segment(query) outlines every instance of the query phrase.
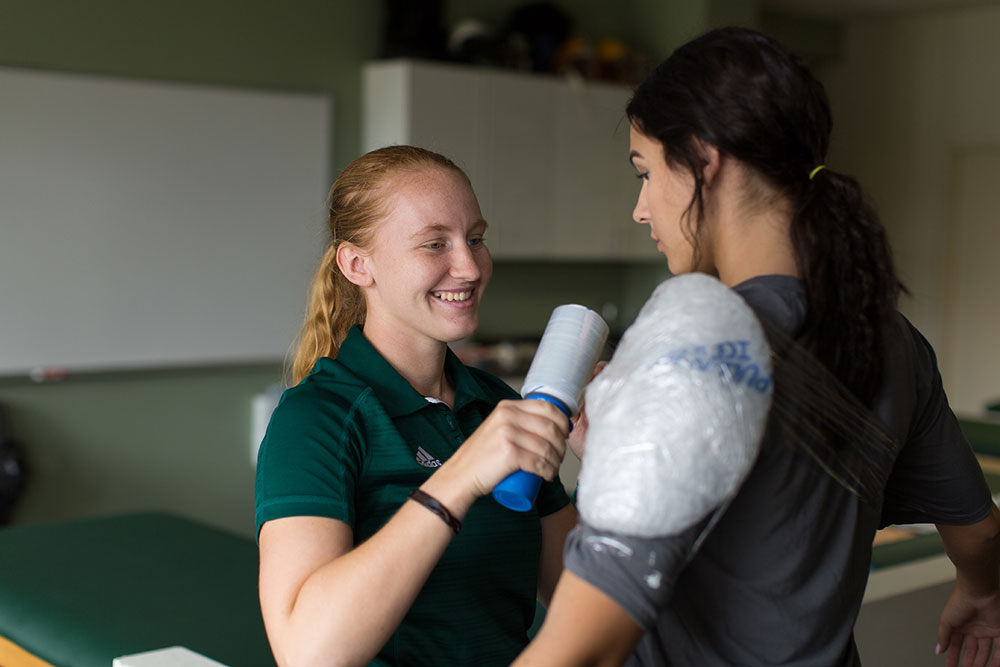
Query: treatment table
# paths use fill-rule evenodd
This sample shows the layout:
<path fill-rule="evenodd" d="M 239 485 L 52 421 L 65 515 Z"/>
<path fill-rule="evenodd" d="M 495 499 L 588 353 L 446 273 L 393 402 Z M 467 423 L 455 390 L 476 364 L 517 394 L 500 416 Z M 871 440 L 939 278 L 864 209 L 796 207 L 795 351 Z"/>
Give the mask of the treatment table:
<path fill-rule="evenodd" d="M 0 664 L 4 667 L 110 667 L 115 658 L 179 645 L 230 667 L 275 667 L 266 638 L 257 595 L 258 552 L 253 541 L 172 514 L 146 513 L 0 528 Z"/>

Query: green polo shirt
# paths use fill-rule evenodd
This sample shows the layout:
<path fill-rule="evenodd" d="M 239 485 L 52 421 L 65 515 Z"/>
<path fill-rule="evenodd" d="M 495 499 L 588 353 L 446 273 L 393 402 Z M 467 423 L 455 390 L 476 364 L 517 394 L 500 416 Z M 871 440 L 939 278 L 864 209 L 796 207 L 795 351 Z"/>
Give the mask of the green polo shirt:
<path fill-rule="evenodd" d="M 275 410 L 260 449 L 255 490 L 257 530 L 268 520 L 292 516 L 319 516 L 342 520 L 352 527 L 357 545 L 381 528 L 405 501 L 408 493 L 422 484 L 476 429 L 500 400 L 519 397 L 509 386 L 487 373 L 464 366 L 449 349 L 444 368 L 455 386 L 455 409 L 426 400 L 403 379 L 355 327 L 349 332 L 336 359 L 321 358 L 301 384 L 286 391 Z M 481 497 L 467 512 L 461 533 L 454 538 L 397 630 L 371 665 L 404 665 L 465 666 L 508 665 L 526 644 L 534 613 L 541 539 L 539 517 L 557 511 L 570 502 L 560 484 L 545 483 L 532 512 L 520 513 L 503 508 L 489 496 Z"/>

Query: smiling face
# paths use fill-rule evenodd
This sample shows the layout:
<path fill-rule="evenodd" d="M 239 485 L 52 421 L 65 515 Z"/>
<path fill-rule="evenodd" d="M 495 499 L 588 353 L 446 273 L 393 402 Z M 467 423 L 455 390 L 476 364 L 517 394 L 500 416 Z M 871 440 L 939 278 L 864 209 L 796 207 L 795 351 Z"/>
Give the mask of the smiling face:
<path fill-rule="evenodd" d="M 457 341 L 474 333 L 478 324 L 478 308 L 492 273 L 492 260 L 483 240 L 487 226 L 470 185 L 459 173 L 436 167 L 426 167 L 416 171 L 406 171 L 391 179 L 388 212 L 377 228 L 373 246 L 366 260 L 372 283 L 363 288 L 367 304 L 364 332 L 371 339 L 389 339 L 406 346 Z"/>
<path fill-rule="evenodd" d="M 697 264 L 692 240 L 698 211 L 695 207 L 688 212 L 695 186 L 694 177 L 685 170 L 669 166 L 666 161 L 663 146 L 660 142 L 641 133 L 633 126 L 630 130 L 630 159 L 642 184 L 633 215 L 635 222 L 650 225 L 650 235 L 656 243 L 658 251 L 666 256 L 671 273 L 677 275 L 703 269 L 707 257 L 701 256 Z"/>

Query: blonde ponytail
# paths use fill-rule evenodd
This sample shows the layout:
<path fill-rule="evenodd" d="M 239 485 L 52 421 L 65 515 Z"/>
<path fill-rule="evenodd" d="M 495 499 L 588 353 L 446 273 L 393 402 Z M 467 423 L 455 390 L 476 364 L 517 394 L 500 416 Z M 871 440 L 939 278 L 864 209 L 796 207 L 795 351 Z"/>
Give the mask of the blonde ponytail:
<path fill-rule="evenodd" d="M 308 374 L 317 360 L 322 357 L 335 357 L 351 326 L 364 324 L 365 303 L 358 287 L 347 280 L 338 269 L 336 262 L 336 247 L 331 243 L 327 248 L 310 285 L 305 321 L 300 331 L 297 348 L 290 370 L 292 384 L 297 384 Z"/>
<path fill-rule="evenodd" d="M 452 162 L 439 154 L 414 146 L 391 146 L 370 152 L 353 161 L 334 182 L 328 198 L 330 240 L 311 283 L 304 321 L 299 333 L 293 358 L 286 372 L 293 384 L 297 384 L 308 375 L 317 360 L 323 357 L 335 357 L 352 326 L 365 324 L 366 302 L 360 288 L 349 281 L 338 268 L 336 258 L 339 243 L 349 242 L 363 249 L 371 249 L 378 221 L 386 216 L 389 210 L 387 183 L 392 176 L 429 167 L 453 170 L 467 180 L 467 175 Z"/>

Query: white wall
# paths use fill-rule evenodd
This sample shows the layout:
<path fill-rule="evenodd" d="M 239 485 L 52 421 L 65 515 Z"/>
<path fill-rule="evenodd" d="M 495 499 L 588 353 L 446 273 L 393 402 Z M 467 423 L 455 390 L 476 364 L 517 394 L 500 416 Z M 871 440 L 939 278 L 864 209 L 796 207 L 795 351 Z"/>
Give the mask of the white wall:
<path fill-rule="evenodd" d="M 913 294 L 903 302 L 903 310 L 934 345 L 938 353 L 946 388 L 958 413 L 977 413 L 987 399 L 1000 398 L 1000 356 L 988 347 L 990 336 L 969 337 L 970 331 L 985 329 L 986 322 L 958 327 L 949 316 L 950 304 L 960 296 L 962 256 L 954 256 L 956 196 L 962 185 L 953 182 L 961 156 L 971 151 L 988 151 L 1000 145 L 1000 15 L 1000 6 L 914 13 L 910 15 L 860 19 L 847 24 L 843 58 L 819 71 L 834 106 L 834 135 L 830 166 L 857 176 L 870 194 L 888 229 L 902 277 Z M 996 378 L 995 391 L 972 387 L 956 359 L 957 351 L 972 347 L 981 362 L 980 373 Z M 985 272 L 995 286 L 1000 286 L 1000 264 Z M 1000 304 L 1000 297 L 996 296 L 981 304 L 984 313 Z M 972 226 L 998 224 L 995 216 L 984 216 Z"/>
<path fill-rule="evenodd" d="M 294 340 L 310 279 L 324 243 L 324 201 L 329 184 L 329 128 L 333 101 L 325 95 L 184 84 L 16 68 L 0 68 L 0 230 L 0 374 L 22 375 L 46 365 L 71 372 L 235 363 L 280 362 Z"/>

